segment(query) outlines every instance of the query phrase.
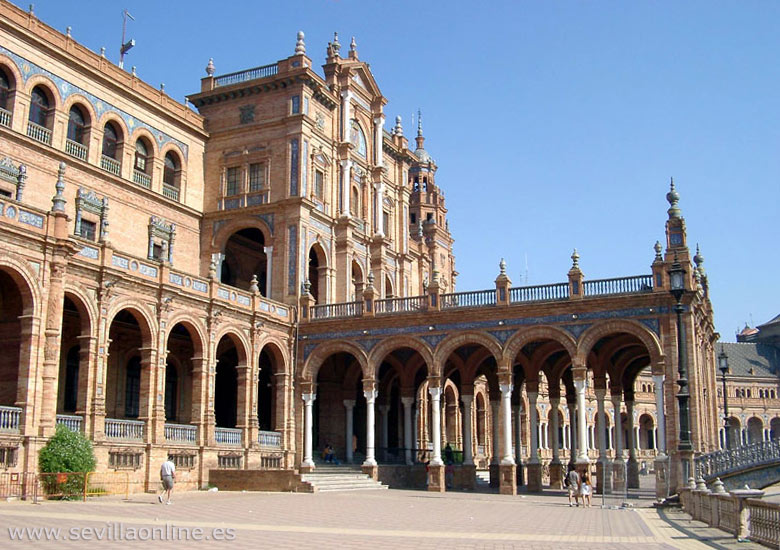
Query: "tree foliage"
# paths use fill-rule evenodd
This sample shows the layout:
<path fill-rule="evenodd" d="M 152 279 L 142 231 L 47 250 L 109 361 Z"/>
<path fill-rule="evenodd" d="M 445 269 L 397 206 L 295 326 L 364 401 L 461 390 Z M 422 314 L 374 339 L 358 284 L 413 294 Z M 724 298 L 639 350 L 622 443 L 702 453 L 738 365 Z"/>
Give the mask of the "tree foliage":
<path fill-rule="evenodd" d="M 41 450 L 39 454 L 39 468 L 42 473 L 73 472 L 92 472 L 96 466 L 96 461 L 93 451 L 92 444 L 81 432 L 75 432 L 63 425 L 58 425 L 54 435 Z"/>

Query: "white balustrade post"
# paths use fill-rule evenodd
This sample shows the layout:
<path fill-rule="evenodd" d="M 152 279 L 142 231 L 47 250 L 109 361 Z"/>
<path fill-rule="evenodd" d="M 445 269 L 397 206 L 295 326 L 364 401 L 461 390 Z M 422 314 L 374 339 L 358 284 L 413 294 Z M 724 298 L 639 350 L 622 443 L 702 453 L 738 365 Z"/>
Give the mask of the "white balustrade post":
<path fill-rule="evenodd" d="M 531 445 L 529 463 L 534 464 L 539 464 L 538 449 L 538 417 L 537 404 L 538 392 L 528 391 L 527 392 L 529 403 Z"/>
<path fill-rule="evenodd" d="M 345 456 L 347 463 L 352 463 L 354 457 L 353 454 L 354 450 L 353 448 L 354 430 L 353 425 L 355 400 L 344 400 L 343 403 L 345 407 L 346 415 L 345 449 L 346 448 Z"/>
<path fill-rule="evenodd" d="M 367 466 L 376 466 L 377 464 L 375 457 L 375 403 L 377 395 L 377 391 L 373 389 L 363 392 L 367 403 L 366 418 L 367 439 L 366 458 L 363 464 Z"/>
<path fill-rule="evenodd" d="M 511 409 L 511 399 L 513 388 L 512 384 L 502 384 L 500 387 L 502 397 L 503 413 L 503 419 L 504 423 L 503 428 L 503 455 L 501 459 L 501 464 L 506 465 L 516 465 L 512 454 Z"/>
<path fill-rule="evenodd" d="M 465 395 L 465 394 L 461 396 L 464 408 L 462 424 L 463 428 L 463 449 L 464 465 L 473 465 L 472 438 L 472 405 L 474 397 L 473 395 Z"/>
<path fill-rule="evenodd" d="M 437 387 L 429 386 L 428 390 L 431 397 L 431 411 L 432 431 L 433 455 L 430 461 L 430 465 L 437 466 L 442 466 L 443 462 L 441 458 L 441 426 L 440 399 L 442 391 L 442 387 Z"/>
<path fill-rule="evenodd" d="M 653 375 L 653 379 L 654 383 L 656 400 L 657 432 L 656 443 L 656 447 L 658 450 L 658 455 L 666 455 L 666 449 L 665 422 L 664 399 L 664 374 L 659 375 Z"/>
<path fill-rule="evenodd" d="M 577 411 L 578 437 L 577 446 L 578 450 L 577 455 L 577 463 L 589 463 L 587 452 L 587 418 L 585 402 L 585 394 L 587 383 L 585 379 L 579 380 L 575 378 L 574 383 L 577 399 Z"/>
<path fill-rule="evenodd" d="M 412 451 L 412 406 L 416 398 L 412 397 L 402 397 L 401 399 L 404 409 L 404 437 L 405 457 L 405 461 L 407 465 L 413 464 Z"/>
<path fill-rule="evenodd" d="M 316 399 L 316 393 L 304 393 L 302 396 L 304 403 L 304 454 L 302 466 L 306 467 L 313 468 L 314 464 L 312 456 L 313 426 L 312 412 L 313 408 L 313 404 Z"/>

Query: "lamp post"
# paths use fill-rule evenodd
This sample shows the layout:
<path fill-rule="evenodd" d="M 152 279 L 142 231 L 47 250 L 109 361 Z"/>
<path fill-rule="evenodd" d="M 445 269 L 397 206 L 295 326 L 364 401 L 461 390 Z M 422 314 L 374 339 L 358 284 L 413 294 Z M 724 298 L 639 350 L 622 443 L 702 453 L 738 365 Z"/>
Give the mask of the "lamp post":
<path fill-rule="evenodd" d="M 674 309 L 676 316 L 678 363 L 678 378 L 677 383 L 679 387 L 677 396 L 679 412 L 679 431 L 678 450 L 681 454 L 681 461 L 683 469 L 683 485 L 691 474 L 689 460 L 684 456 L 693 450 L 691 439 L 689 409 L 689 394 L 686 363 L 686 357 L 684 344 L 682 316 L 684 309 L 681 301 L 685 291 L 685 276 L 686 272 L 679 262 L 676 253 L 673 263 L 668 272 L 670 279 L 670 291 L 676 302 Z"/>
<path fill-rule="evenodd" d="M 721 347 L 721 352 L 718 356 L 719 369 L 722 374 L 723 393 L 724 403 L 724 410 L 725 448 L 727 450 L 731 448 L 730 441 L 728 403 L 727 397 L 726 374 L 729 372 L 728 357 L 722 345 Z"/>

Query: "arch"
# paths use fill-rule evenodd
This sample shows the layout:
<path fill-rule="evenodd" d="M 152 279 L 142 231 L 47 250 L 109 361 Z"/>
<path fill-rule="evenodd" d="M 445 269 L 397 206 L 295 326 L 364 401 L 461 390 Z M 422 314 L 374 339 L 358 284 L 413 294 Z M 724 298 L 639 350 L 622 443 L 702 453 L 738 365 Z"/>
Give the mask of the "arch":
<path fill-rule="evenodd" d="M 250 292 L 256 277 L 258 288 L 263 295 L 267 295 L 268 267 L 268 258 L 266 252 L 265 234 L 259 229 L 250 227 L 238 230 L 231 234 L 225 242 L 224 247 L 221 251 L 223 257 L 220 272 L 220 282 L 245 290 Z"/>
<path fill-rule="evenodd" d="M 88 98 L 79 93 L 73 93 L 64 100 L 62 108 L 63 112 L 68 112 L 73 106 L 77 106 L 81 109 L 88 120 L 88 125 L 91 125 L 98 120 L 97 114 Z"/>
<path fill-rule="evenodd" d="M 365 133 L 357 119 L 352 119 L 350 122 L 350 142 L 354 145 L 354 149 L 357 154 L 363 158 L 367 158 L 367 142 Z"/>
<path fill-rule="evenodd" d="M 365 379 L 374 379 L 376 374 L 369 366 L 368 359 L 364 351 L 352 342 L 340 340 L 331 341 L 318 345 L 304 362 L 304 366 L 300 376 L 304 381 L 313 383 L 316 381 L 318 372 L 323 362 L 330 356 L 340 352 L 344 352 L 353 356 L 359 363 Z"/>
<path fill-rule="evenodd" d="M 118 132 L 119 141 L 123 143 L 130 138 L 130 131 L 125 122 L 117 113 L 111 111 L 107 111 L 98 117 L 95 124 L 102 129 L 107 124 L 111 123 Z"/>
<path fill-rule="evenodd" d="M 573 337 L 564 330 L 554 326 L 535 326 L 527 329 L 521 329 L 509 338 L 504 348 L 504 352 L 502 358 L 504 362 L 514 362 L 523 347 L 532 342 L 542 340 L 551 340 L 560 344 L 569 355 L 572 363 L 576 356 L 576 343 Z"/>
<path fill-rule="evenodd" d="M 18 79 L 16 73 L 6 62 L 4 57 L 0 56 L 0 108 L 8 112 L 13 112 L 14 108 L 14 97 L 17 86 Z M 11 64 L 14 68 L 16 66 Z"/>
<path fill-rule="evenodd" d="M 362 265 L 357 256 L 353 256 L 351 263 L 351 277 L 352 293 L 351 300 L 354 301 L 362 300 L 362 295 L 365 283 L 364 270 Z"/>
<path fill-rule="evenodd" d="M 42 304 L 41 290 L 38 284 L 39 277 L 26 262 L 4 255 L 0 255 L 0 269 L 6 272 L 14 281 L 18 286 L 23 299 L 23 315 L 27 316 L 40 317 Z"/>
<path fill-rule="evenodd" d="M 275 337 L 270 337 L 264 341 L 258 353 L 258 359 L 264 351 L 273 358 L 275 365 L 274 374 L 280 374 L 285 373 L 288 371 L 287 367 L 289 364 L 288 356 L 286 351 L 287 347 L 281 340 Z"/>
<path fill-rule="evenodd" d="M 416 338 L 408 336 L 399 335 L 387 338 L 383 340 L 371 350 L 367 358 L 367 362 L 371 369 L 377 369 L 383 360 L 396 349 L 405 348 L 413 349 L 419 353 L 430 372 L 432 368 L 434 359 L 433 352 L 425 343 Z"/>
<path fill-rule="evenodd" d="M 25 83 L 24 88 L 25 93 L 30 97 L 34 88 L 41 86 L 45 88 L 49 95 L 48 96 L 52 103 L 50 107 L 56 111 L 62 110 L 63 100 L 60 94 L 58 86 L 49 78 L 42 74 L 34 74 L 29 77 Z M 23 80 L 17 80 L 17 87 L 19 82 Z"/>
<path fill-rule="evenodd" d="M 160 154 L 163 158 L 169 153 L 173 155 L 177 158 L 181 170 L 185 169 L 187 164 L 185 155 L 181 148 L 176 144 L 172 142 L 168 142 L 160 147 Z"/>
<path fill-rule="evenodd" d="M 182 175 L 184 171 L 184 167 L 183 158 L 177 147 L 172 147 L 168 146 L 163 148 L 161 153 L 163 160 L 163 183 L 173 188 L 180 189 L 181 185 Z"/>
<path fill-rule="evenodd" d="M 310 285 L 310 293 L 318 304 L 326 303 L 328 300 L 327 274 L 328 270 L 328 256 L 323 246 L 319 241 L 315 241 L 309 248 L 307 256 L 307 267 L 306 278 Z"/>
<path fill-rule="evenodd" d="M 214 336 L 213 340 L 217 345 L 226 336 L 231 339 L 237 351 L 239 364 L 243 364 L 246 365 L 250 356 L 251 345 L 245 336 L 241 328 L 233 323 L 231 323 L 222 327 Z"/>
<path fill-rule="evenodd" d="M 13 89 L 17 90 L 24 86 L 24 78 L 14 60 L 0 52 L 0 68 L 3 69 L 12 81 Z"/>
<path fill-rule="evenodd" d="M 139 304 L 133 299 L 128 297 L 121 300 L 111 306 L 106 316 L 107 320 L 107 327 L 110 327 L 117 314 L 124 310 L 128 310 L 135 318 L 139 325 L 142 335 L 144 346 L 157 346 L 153 343 L 157 341 L 157 323 L 152 314 L 143 306 Z"/>
<path fill-rule="evenodd" d="M 64 291 L 64 296 L 68 298 L 73 302 L 77 309 L 81 319 L 81 324 L 80 331 L 82 335 L 88 335 L 93 336 L 96 332 L 97 325 L 96 320 L 98 317 L 94 301 L 89 298 L 86 293 L 79 288 L 72 285 L 66 284 Z"/>
<path fill-rule="evenodd" d="M 269 226 L 262 220 L 258 218 L 242 217 L 237 217 L 219 228 L 212 237 L 211 245 L 213 252 L 223 252 L 227 242 L 233 234 L 244 229 L 258 229 L 263 235 L 266 246 L 272 245 L 273 234 Z"/>
<path fill-rule="evenodd" d="M 40 84 L 33 87 L 30 92 L 30 102 L 28 110 L 28 123 L 51 131 L 53 127 L 54 114 L 57 110 L 54 95 L 50 88 L 43 84 Z M 47 144 L 52 140 L 49 136 Z"/>
<path fill-rule="evenodd" d="M 206 344 L 207 340 L 206 335 L 207 331 L 200 321 L 192 318 L 188 312 L 179 312 L 167 320 L 168 333 L 166 336 L 166 343 L 170 336 L 171 330 L 178 324 L 183 325 L 189 333 L 192 340 L 196 355 L 199 355 L 205 358 L 207 353 Z"/>
<path fill-rule="evenodd" d="M 578 340 L 576 360 L 577 364 L 585 365 L 589 353 L 597 342 L 603 337 L 621 333 L 627 333 L 637 337 L 647 350 L 650 356 L 651 367 L 653 371 L 664 362 L 664 355 L 659 341 L 654 333 L 638 322 L 630 320 L 610 320 L 597 323 L 585 330 Z"/>
<path fill-rule="evenodd" d="M 150 157 L 150 160 L 157 158 L 160 154 L 157 141 L 152 133 L 148 129 L 139 126 L 132 130 L 131 131 L 129 137 L 129 142 L 133 144 L 139 139 L 145 139 L 150 147 L 149 153 Z"/>
<path fill-rule="evenodd" d="M 489 351 L 498 365 L 500 370 L 502 363 L 502 352 L 501 347 L 496 338 L 486 333 L 474 331 L 467 331 L 446 337 L 437 347 L 434 353 L 434 362 L 431 369 L 431 375 L 439 377 L 443 374 L 441 371 L 449 355 L 462 346 L 470 344 L 480 345 Z"/>
<path fill-rule="evenodd" d="M 753 416 L 747 420 L 747 431 L 748 443 L 755 443 L 763 441 L 763 422 L 761 418 L 757 416 Z"/>
<path fill-rule="evenodd" d="M 152 176 L 153 172 L 154 161 L 157 156 L 154 151 L 154 141 L 150 141 L 146 136 L 141 135 L 136 137 L 132 140 L 134 150 L 133 171 Z"/>

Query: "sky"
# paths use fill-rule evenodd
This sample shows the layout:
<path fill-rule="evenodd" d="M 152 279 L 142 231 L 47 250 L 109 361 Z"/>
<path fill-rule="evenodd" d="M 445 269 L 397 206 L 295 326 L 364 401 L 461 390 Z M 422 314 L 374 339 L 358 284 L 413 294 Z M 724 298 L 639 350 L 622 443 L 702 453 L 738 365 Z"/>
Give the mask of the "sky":
<path fill-rule="evenodd" d="M 576 246 L 586 279 L 649 274 L 654 242 L 663 240 L 670 177 L 674 177 L 691 247 L 701 246 L 718 330 L 723 341 L 734 341 L 736 330 L 766 322 L 780 312 L 777 285 L 771 277 L 780 273 L 780 256 L 777 252 L 780 206 L 780 1 L 707 2 L 505 1 L 481 2 L 314 0 L 204 2 L 199 0 L 35 1 L 35 14 L 61 32 L 71 25 L 73 38 L 95 51 L 106 45 L 108 58 L 117 62 L 124 7 L 132 14 L 127 36 L 136 40 L 124 67 L 136 66 L 139 77 L 179 100 L 198 91 L 208 59 L 213 57 L 217 75 L 271 63 L 293 54 L 297 31 L 304 30 L 307 52 L 319 74 L 335 30 L 345 51 L 354 35 L 360 60 L 368 62 L 386 99 L 387 130 L 400 114 L 407 138 L 415 137 L 412 115 L 421 108 L 427 149 L 439 166 L 435 180 L 445 193 L 450 228 L 454 236 L 458 291 L 492 288 L 503 257 L 514 286 L 564 282 Z"/>

